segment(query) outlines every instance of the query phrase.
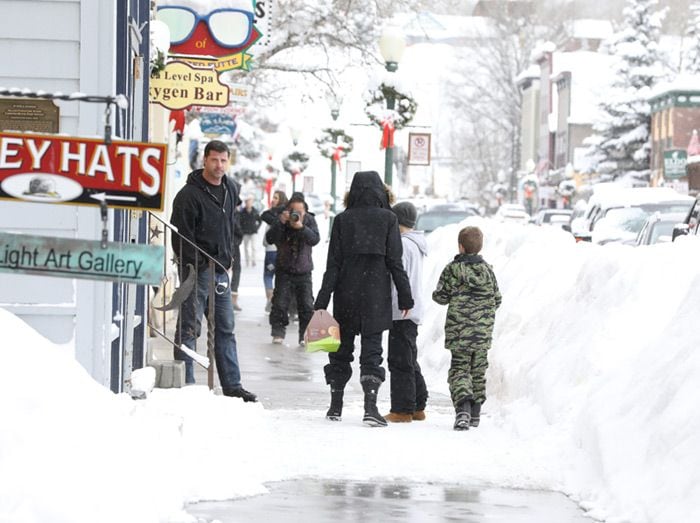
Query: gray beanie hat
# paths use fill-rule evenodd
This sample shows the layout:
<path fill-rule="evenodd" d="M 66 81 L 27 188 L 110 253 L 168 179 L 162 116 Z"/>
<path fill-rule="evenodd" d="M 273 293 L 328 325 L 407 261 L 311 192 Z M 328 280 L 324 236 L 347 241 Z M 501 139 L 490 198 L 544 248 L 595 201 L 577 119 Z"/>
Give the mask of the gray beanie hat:
<path fill-rule="evenodd" d="M 417 211 L 415 207 L 412 203 L 408 202 L 400 202 L 393 206 L 392 210 L 397 217 L 399 224 L 409 228 L 414 228 L 416 224 L 417 215 Z"/>

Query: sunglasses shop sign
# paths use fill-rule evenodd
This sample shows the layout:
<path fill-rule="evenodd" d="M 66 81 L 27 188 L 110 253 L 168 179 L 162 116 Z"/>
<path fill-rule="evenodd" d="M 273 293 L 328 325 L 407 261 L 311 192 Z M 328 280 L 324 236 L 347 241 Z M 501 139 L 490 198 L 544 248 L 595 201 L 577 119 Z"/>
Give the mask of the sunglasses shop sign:
<path fill-rule="evenodd" d="M 202 69 L 193 67 L 185 62 L 173 61 L 167 64 L 163 70 L 150 78 L 149 89 L 149 96 L 150 102 L 159 104 L 170 110 L 179 110 L 188 108 L 194 105 L 200 106 L 225 107 L 229 102 L 229 87 L 221 82 L 219 78 L 219 73 L 212 69 Z"/>

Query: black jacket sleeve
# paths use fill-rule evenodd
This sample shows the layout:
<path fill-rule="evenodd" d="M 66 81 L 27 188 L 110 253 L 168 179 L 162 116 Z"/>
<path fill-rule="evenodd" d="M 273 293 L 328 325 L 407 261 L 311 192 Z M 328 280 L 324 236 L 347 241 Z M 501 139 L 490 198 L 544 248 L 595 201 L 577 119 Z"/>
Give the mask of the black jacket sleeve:
<path fill-rule="evenodd" d="M 197 226 L 201 222 L 202 216 L 202 209 L 198 204 L 196 199 L 191 196 L 188 191 L 181 190 L 176 196 L 173 202 L 173 208 L 170 222 L 177 229 L 177 233 L 172 232 L 172 244 L 173 252 L 180 265 L 183 267 L 190 263 L 196 266 L 197 253 L 190 243 L 181 240 L 180 235 L 194 243 L 195 242 Z"/>
<path fill-rule="evenodd" d="M 341 239 L 340 230 L 337 219 L 333 224 L 328 249 L 326 268 L 323 278 L 321 288 L 318 293 L 314 306 L 314 310 L 323 309 L 327 309 L 330 302 L 331 296 L 335 289 L 340 271 L 343 263 L 343 258 L 341 246 Z"/>
<path fill-rule="evenodd" d="M 304 227 L 299 231 L 302 235 L 304 241 L 309 245 L 314 246 L 318 244 L 320 240 L 320 236 L 317 224 L 313 215 L 307 213 L 304 218 Z"/>

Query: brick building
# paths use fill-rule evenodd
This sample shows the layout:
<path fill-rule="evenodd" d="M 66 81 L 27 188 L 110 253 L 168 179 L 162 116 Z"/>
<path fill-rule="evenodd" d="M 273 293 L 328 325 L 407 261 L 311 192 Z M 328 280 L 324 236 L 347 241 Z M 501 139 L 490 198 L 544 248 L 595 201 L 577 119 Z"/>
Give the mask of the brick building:
<path fill-rule="evenodd" d="M 672 186 L 681 192 L 689 192 L 693 194 L 700 192 L 700 163 L 689 163 L 686 173 L 674 168 L 675 162 L 684 160 L 694 129 L 700 129 L 700 77 L 683 77 L 671 83 L 662 85 L 655 89 L 650 97 L 651 113 L 651 186 Z"/>

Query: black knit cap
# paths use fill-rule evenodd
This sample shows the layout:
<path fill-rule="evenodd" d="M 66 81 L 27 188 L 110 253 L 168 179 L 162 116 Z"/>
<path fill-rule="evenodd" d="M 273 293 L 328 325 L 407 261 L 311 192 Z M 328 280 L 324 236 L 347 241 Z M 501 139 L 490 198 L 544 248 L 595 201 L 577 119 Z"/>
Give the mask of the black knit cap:
<path fill-rule="evenodd" d="M 302 192 L 293 192 L 287 203 L 287 207 L 291 204 L 296 202 L 300 202 L 304 204 L 305 210 L 307 213 L 308 211 L 308 205 Z"/>
<path fill-rule="evenodd" d="M 417 215 L 417 211 L 415 207 L 412 203 L 408 202 L 401 202 L 393 206 L 392 210 L 397 217 L 399 224 L 409 228 L 414 228 L 416 224 Z"/>

